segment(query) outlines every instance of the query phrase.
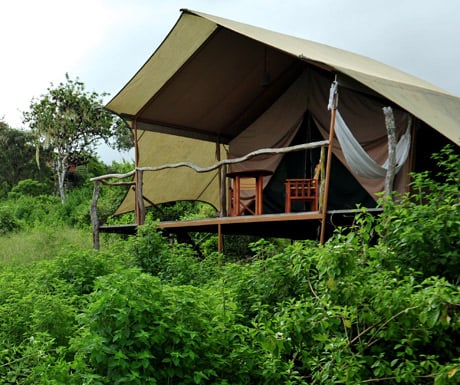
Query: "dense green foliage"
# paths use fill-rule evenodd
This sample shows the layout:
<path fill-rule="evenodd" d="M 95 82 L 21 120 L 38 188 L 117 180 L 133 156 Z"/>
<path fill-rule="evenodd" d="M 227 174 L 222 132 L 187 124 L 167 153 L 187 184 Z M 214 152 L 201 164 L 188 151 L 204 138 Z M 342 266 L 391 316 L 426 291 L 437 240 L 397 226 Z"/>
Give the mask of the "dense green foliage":
<path fill-rule="evenodd" d="M 5 198 L 10 190 L 21 181 L 25 179 L 31 178 L 38 182 L 47 182 L 50 178 L 51 173 L 42 159 L 40 163 L 40 168 L 38 168 L 35 159 L 35 148 L 33 142 L 33 138 L 30 132 L 14 129 L 10 127 L 4 122 L 0 121 L 0 198 Z"/>
<path fill-rule="evenodd" d="M 443 182 L 426 174 L 414 175 L 413 194 L 401 198 L 398 204 L 386 201 L 383 215 L 375 218 L 363 211 L 352 228 L 339 231 L 324 246 L 310 240 L 288 244 L 260 239 L 250 244 L 249 251 L 239 259 L 218 254 L 208 238 L 199 257 L 192 247 L 166 239 L 158 230 L 152 219 L 137 236 L 121 241 L 105 239 L 102 253 L 66 244 L 52 256 L 9 264 L 5 259 L 0 267 L 0 383 L 15 384 L 323 384 L 460 384 L 460 327 L 459 252 L 460 216 L 458 211 L 460 159 L 447 149 L 438 157 L 443 170 Z M 58 238 L 62 228 L 89 228 L 87 213 L 91 190 L 84 184 L 69 195 L 70 206 L 63 206 L 53 198 L 20 193 L 1 203 L 5 223 L 15 222 L 20 226 L 0 236 L 0 243 L 19 235 L 24 228 L 31 232 L 46 229 Z M 103 189 L 101 203 L 108 197 Z"/>
<path fill-rule="evenodd" d="M 428 172 L 414 175 L 412 186 L 413 193 L 404 197 L 401 202 L 387 207 L 386 226 L 384 233 L 385 242 L 393 252 L 393 260 L 397 263 L 408 266 L 423 273 L 424 278 L 433 275 L 443 276 L 453 283 L 460 284 L 460 160 L 451 147 L 447 147 L 440 154 L 434 155 L 443 170 L 440 175 L 430 177 Z"/>

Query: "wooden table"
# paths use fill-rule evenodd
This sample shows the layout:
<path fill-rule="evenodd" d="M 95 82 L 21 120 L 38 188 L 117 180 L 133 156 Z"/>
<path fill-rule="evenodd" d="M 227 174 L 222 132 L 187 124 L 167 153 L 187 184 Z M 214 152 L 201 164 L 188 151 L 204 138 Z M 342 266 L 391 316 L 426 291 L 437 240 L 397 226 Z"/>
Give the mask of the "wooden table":
<path fill-rule="evenodd" d="M 270 175 L 273 173 L 268 170 L 250 170 L 252 171 L 231 172 L 226 175 L 234 180 L 233 187 L 234 206 L 237 210 L 230 214 L 233 215 L 239 215 L 241 204 L 241 179 L 246 178 L 255 178 L 255 215 L 263 215 L 263 190 L 264 176 Z"/>

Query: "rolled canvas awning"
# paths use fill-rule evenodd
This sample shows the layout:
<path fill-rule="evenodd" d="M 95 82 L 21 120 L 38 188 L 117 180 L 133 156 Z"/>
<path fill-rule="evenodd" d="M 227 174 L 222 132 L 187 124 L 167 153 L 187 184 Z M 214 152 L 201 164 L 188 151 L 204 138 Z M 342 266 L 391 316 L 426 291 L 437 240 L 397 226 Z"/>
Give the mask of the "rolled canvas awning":
<path fill-rule="evenodd" d="M 390 102 L 418 118 L 456 144 L 460 145 L 460 99 L 429 83 L 374 60 L 336 48 L 199 12 L 183 10 L 179 20 L 160 46 L 127 84 L 105 107 L 128 120 L 136 119 L 138 130 L 144 131 L 139 147 L 139 165 L 154 166 L 167 162 L 160 159 L 160 152 L 153 159 L 148 154 L 169 143 L 178 143 L 169 147 L 168 159 L 193 161 L 184 149 L 189 146 L 207 146 L 212 142 L 228 144 L 259 118 L 288 88 L 308 65 L 331 77 L 337 74 L 354 82 L 366 91 Z M 147 196 L 155 197 L 154 202 L 159 203 L 181 199 L 194 199 L 198 196 L 207 201 L 216 205 L 216 199 L 207 198 L 218 191 L 217 179 L 205 174 L 193 175 L 199 179 L 197 186 L 183 191 L 182 180 L 170 173 L 168 193 L 161 196 L 155 189 L 163 189 L 164 177 L 153 174 L 143 188 Z M 207 157 L 197 159 L 204 167 L 216 162 L 215 152 L 210 149 Z M 267 80 L 269 84 L 261 84 Z"/>

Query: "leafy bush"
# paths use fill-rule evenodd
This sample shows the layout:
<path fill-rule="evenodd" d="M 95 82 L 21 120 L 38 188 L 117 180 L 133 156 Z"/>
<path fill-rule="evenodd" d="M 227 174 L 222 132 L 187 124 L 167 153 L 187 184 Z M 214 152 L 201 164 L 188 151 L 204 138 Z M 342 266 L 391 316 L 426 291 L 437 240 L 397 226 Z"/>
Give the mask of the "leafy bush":
<path fill-rule="evenodd" d="M 19 230 L 21 227 L 19 223 L 15 217 L 10 207 L 4 206 L 0 206 L 0 235 L 3 235 Z"/>
<path fill-rule="evenodd" d="M 51 227 L 59 226 L 65 223 L 65 219 L 57 215 L 60 202 L 57 196 L 45 195 L 34 197 L 26 195 L 22 195 L 13 201 L 9 201 L 8 203 L 15 211 L 15 217 L 26 227 L 32 228 L 43 225 Z"/>
<path fill-rule="evenodd" d="M 9 199 L 17 199 L 20 195 L 37 196 L 44 195 L 52 193 L 49 185 L 32 179 L 25 179 L 20 181 L 19 181 L 17 185 L 13 187 L 8 195 Z"/>
<path fill-rule="evenodd" d="M 392 250 L 392 259 L 393 263 L 402 267 L 408 266 L 423 273 L 423 277 L 428 277 L 434 275 L 447 278 L 450 282 L 460 284 L 460 156 L 454 153 L 453 148 L 447 147 L 439 154 L 435 155 L 441 170 L 436 180 L 427 173 L 414 174 L 411 186 L 411 193 L 403 197 L 401 202 L 385 205 L 385 211 L 382 221 L 382 235 L 384 244 Z"/>
<path fill-rule="evenodd" d="M 45 333 L 53 339 L 57 345 L 66 345 L 74 330 L 74 319 L 75 313 L 74 298 L 66 295 L 66 285 L 57 281 L 53 282 L 53 286 L 42 285 L 35 279 L 37 270 L 20 271 L 19 269 L 3 271 L 0 277 L 0 286 L 2 290 L 0 301 L 0 318 L 2 326 L 1 338 L 4 343 L 9 345 L 18 346 L 38 334 Z"/>
<path fill-rule="evenodd" d="M 85 251 L 81 250 L 71 250 L 51 260 L 46 271 L 46 281 L 56 280 L 64 282 L 71 285 L 72 291 L 74 294 L 79 296 L 91 293 L 93 291 L 96 278 L 106 275 L 130 265 L 123 261 L 120 257 L 114 256 L 108 253 L 101 253 L 94 250 L 89 250 Z"/>
<path fill-rule="evenodd" d="M 135 270 L 127 270 L 99 280 L 90 305 L 81 319 L 83 332 L 74 342 L 82 382 L 89 381 L 99 384 L 125 383 L 130 384 L 165 384 L 169 383 L 192 384 L 231 384 L 249 383 L 251 374 L 241 370 L 241 358 L 252 356 L 239 350 L 240 337 L 234 330 L 230 305 L 224 310 L 214 292 L 188 286 L 165 286 L 159 279 Z M 239 376 L 246 378 L 244 382 Z"/>
<path fill-rule="evenodd" d="M 67 225 L 75 227 L 88 229 L 91 224 L 90 212 L 91 196 L 90 186 L 86 184 L 86 186 L 69 191 L 66 197 L 66 200 L 64 204 L 60 203 L 56 205 L 56 215 L 63 219 Z"/>
<path fill-rule="evenodd" d="M 96 278 L 130 266 L 123 257 L 101 252 L 92 251 L 67 251 L 53 259 L 32 263 L 0 264 L 0 347 L 0 383 L 43 384 L 72 384 L 70 365 L 73 356 L 69 349 L 69 341 L 76 333 L 78 325 L 75 317 L 87 306 L 86 296 L 93 291 Z"/>
<path fill-rule="evenodd" d="M 65 353 L 64 349 L 55 347 L 53 339 L 45 333 L 40 333 L 24 340 L 20 345 L 6 345 L 0 342 L 0 361 L 2 364 L 0 367 L 0 380 L 2 384 L 22 384 L 27 385 L 48 384 L 71 384 L 71 378 L 68 364 L 65 360 Z"/>
<path fill-rule="evenodd" d="M 132 239 L 131 250 L 137 264 L 144 272 L 147 272 L 153 275 L 158 275 L 164 267 L 164 261 L 167 257 L 168 247 L 167 239 L 163 237 L 162 233 L 157 228 L 155 223 L 148 223 L 138 229 L 138 236 Z"/>

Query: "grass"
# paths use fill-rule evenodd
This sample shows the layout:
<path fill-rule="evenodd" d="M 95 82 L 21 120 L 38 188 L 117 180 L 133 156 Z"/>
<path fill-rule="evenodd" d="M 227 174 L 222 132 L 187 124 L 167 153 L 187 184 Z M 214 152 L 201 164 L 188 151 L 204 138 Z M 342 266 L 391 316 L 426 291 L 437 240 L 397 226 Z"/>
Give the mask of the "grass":
<path fill-rule="evenodd" d="M 92 235 L 90 230 L 85 230 L 65 227 L 59 228 L 39 228 L 28 231 L 23 231 L 0 237 L 0 264 L 19 264 L 26 263 L 53 258 L 69 248 L 81 250 L 92 248 Z"/>

